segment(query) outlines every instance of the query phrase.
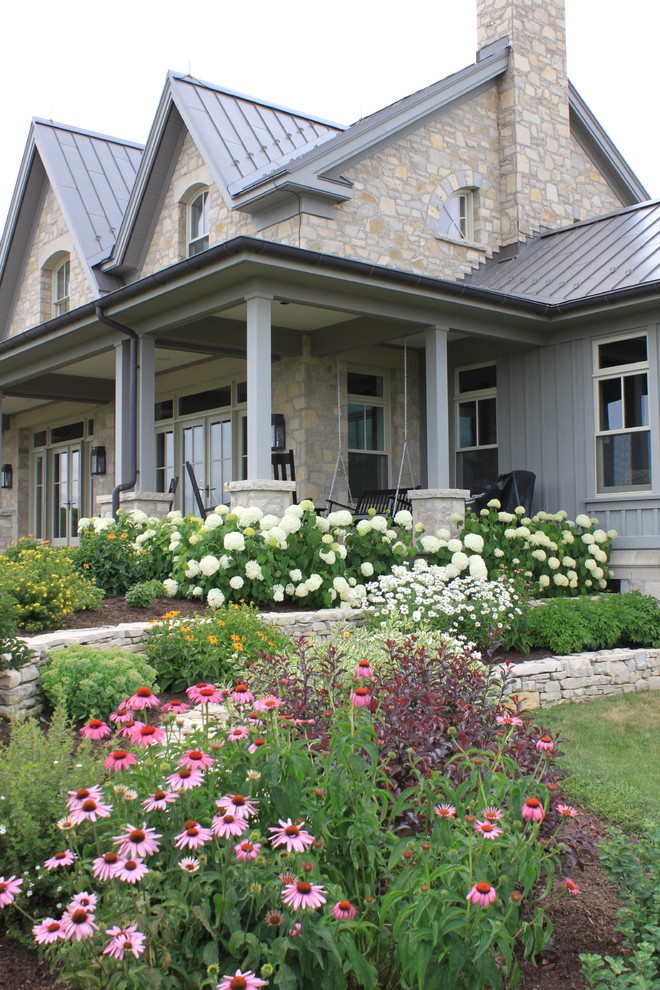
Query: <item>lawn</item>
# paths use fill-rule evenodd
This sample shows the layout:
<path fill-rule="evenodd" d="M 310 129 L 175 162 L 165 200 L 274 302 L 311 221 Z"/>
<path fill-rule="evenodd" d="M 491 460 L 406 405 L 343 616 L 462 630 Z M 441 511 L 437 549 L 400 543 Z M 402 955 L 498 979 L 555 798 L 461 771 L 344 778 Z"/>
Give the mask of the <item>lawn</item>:
<path fill-rule="evenodd" d="M 565 790 L 574 802 L 588 808 L 593 814 L 627 829 L 637 829 L 645 823 L 660 824 L 660 692 L 643 692 L 578 704 L 565 705 L 542 712 L 542 724 L 571 741 L 561 762 L 568 775 Z"/>

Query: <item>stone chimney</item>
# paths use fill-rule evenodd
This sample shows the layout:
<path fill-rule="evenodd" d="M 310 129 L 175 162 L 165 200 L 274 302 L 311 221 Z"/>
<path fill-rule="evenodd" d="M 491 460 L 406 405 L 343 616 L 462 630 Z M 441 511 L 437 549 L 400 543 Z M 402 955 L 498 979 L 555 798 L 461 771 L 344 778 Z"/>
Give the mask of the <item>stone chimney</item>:
<path fill-rule="evenodd" d="M 511 52 L 509 68 L 499 82 L 499 108 L 502 218 L 501 241 L 504 245 L 532 235 L 543 226 L 554 228 L 573 222 L 573 206 L 568 178 L 571 172 L 568 83 L 566 68 L 566 40 L 564 0 L 477 0 L 478 49 L 507 37 Z"/>

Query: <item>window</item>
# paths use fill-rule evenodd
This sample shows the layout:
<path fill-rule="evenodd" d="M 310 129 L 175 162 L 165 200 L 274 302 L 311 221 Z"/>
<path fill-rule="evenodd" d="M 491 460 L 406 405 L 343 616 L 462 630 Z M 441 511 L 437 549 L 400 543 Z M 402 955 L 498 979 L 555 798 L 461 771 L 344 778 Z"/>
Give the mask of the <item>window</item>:
<path fill-rule="evenodd" d="M 49 539 L 58 544 L 76 542 L 78 521 L 91 499 L 90 486 L 87 482 L 89 471 L 89 451 L 84 441 L 86 426 L 84 420 L 51 427 L 34 433 L 31 472 L 32 527 L 36 537 Z M 86 431 L 89 435 L 89 421 Z"/>
<path fill-rule="evenodd" d="M 386 382 L 382 376 L 356 371 L 348 371 L 347 389 L 348 393 L 348 470 L 351 493 L 357 497 L 364 490 L 388 488 L 389 460 L 387 451 L 388 431 L 388 405 L 386 393 Z"/>
<path fill-rule="evenodd" d="M 595 373 L 597 483 L 599 492 L 622 492 L 634 490 L 647 490 L 651 488 L 651 459 L 648 375 L 648 343 L 646 334 L 600 342 L 595 345 Z"/>
<path fill-rule="evenodd" d="M 191 257 L 209 248 L 209 195 L 207 189 L 197 195 L 188 206 L 188 256 Z"/>
<path fill-rule="evenodd" d="M 497 415 L 497 365 L 492 364 L 456 369 L 457 483 L 459 487 L 478 493 L 485 491 L 498 476 Z"/>
<path fill-rule="evenodd" d="M 57 267 L 53 271 L 52 293 L 53 307 L 53 316 L 58 316 L 69 312 L 70 306 L 69 290 L 70 280 L 70 261 L 68 257 Z"/>
<path fill-rule="evenodd" d="M 470 241 L 474 240 L 473 217 L 473 194 L 471 190 L 460 190 L 441 205 L 438 229 L 439 234 L 457 239 Z"/>

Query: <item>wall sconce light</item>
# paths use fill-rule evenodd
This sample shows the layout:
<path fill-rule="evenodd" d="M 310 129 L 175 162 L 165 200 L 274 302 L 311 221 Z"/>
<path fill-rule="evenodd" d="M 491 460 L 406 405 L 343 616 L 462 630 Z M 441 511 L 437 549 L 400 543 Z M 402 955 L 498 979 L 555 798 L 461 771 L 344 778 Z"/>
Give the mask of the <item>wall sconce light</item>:
<path fill-rule="evenodd" d="M 272 432 L 271 439 L 271 449 L 275 451 L 281 451 L 286 449 L 286 434 L 285 419 L 283 414 L 276 413 L 271 415 L 271 428 Z"/>
<path fill-rule="evenodd" d="M 106 450 L 104 446 L 92 447 L 90 454 L 90 472 L 92 476 L 105 475 L 106 473 Z"/>
<path fill-rule="evenodd" d="M 11 489 L 13 486 L 13 469 L 11 464 L 7 463 L 8 464 L 3 464 L 0 470 L 0 488 L 5 489 Z"/>

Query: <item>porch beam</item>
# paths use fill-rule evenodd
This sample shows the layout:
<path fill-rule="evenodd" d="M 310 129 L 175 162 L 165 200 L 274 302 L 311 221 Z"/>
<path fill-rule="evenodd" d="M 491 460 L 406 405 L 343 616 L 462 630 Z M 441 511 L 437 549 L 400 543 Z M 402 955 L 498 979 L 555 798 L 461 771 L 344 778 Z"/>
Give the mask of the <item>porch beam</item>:
<path fill-rule="evenodd" d="M 5 390 L 5 394 L 17 397 L 58 400 L 75 401 L 88 403 L 103 404 L 111 402 L 114 396 L 114 386 L 111 380 L 70 375 L 47 374 L 20 384 L 8 386 Z"/>
<path fill-rule="evenodd" d="M 428 328 L 425 333 L 426 374 L 427 489 L 448 489 L 450 485 L 449 402 L 448 391 L 447 329 L 435 326 Z"/>
<path fill-rule="evenodd" d="M 247 370 L 248 416 L 247 435 L 248 479 L 271 479 L 272 470 L 271 465 L 271 359 L 272 355 L 271 336 L 271 312 L 272 296 L 255 292 L 246 298 L 247 310 Z"/>
<path fill-rule="evenodd" d="M 137 477 L 136 490 L 146 492 L 154 492 L 156 487 L 155 430 L 155 343 L 153 339 L 141 337 L 138 346 L 138 398 L 137 421 L 138 425 L 137 462 Z"/>
<path fill-rule="evenodd" d="M 400 338 L 410 333 L 419 333 L 419 327 L 378 319 L 359 318 L 344 322 L 311 333 L 311 351 L 313 356 L 321 357 Z"/>

